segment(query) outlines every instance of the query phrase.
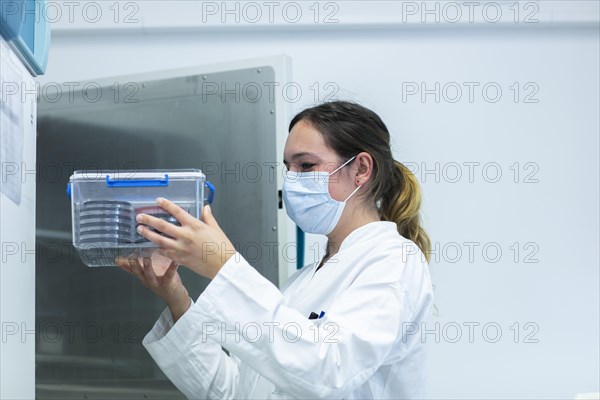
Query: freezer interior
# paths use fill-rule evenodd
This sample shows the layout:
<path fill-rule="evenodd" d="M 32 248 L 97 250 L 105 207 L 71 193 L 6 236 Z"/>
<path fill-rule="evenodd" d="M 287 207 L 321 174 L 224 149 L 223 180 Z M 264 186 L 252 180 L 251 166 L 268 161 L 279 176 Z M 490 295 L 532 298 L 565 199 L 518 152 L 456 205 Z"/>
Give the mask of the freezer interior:
<path fill-rule="evenodd" d="M 198 168 L 216 188 L 212 209 L 220 225 L 243 255 L 265 276 L 274 283 L 278 282 L 277 213 L 280 203 L 275 176 L 278 171 L 276 148 L 275 102 L 266 89 L 275 81 L 274 70 L 267 65 L 238 70 L 154 79 L 145 75 L 144 79 L 89 85 L 86 89 L 63 94 L 59 100 L 44 95 L 39 104 L 37 145 L 36 278 L 36 397 L 40 399 L 93 398 L 184 398 L 164 376 L 142 346 L 142 340 L 164 308 L 164 303 L 132 277 L 115 267 L 90 268 L 83 264 L 72 246 L 70 203 L 65 191 L 69 176 L 76 170 L 121 170 Z M 197 298 L 210 281 L 180 267 L 181 277 L 193 298 Z"/>

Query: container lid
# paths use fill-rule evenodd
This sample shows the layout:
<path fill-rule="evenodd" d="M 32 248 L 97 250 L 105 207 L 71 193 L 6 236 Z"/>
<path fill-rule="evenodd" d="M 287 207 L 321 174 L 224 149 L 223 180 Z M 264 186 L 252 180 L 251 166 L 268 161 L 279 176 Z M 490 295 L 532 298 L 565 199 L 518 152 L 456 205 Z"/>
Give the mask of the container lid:
<path fill-rule="evenodd" d="M 108 188 L 157 187 L 164 187 L 169 186 L 169 181 L 183 181 L 202 182 L 207 189 L 204 200 L 210 204 L 213 203 L 215 188 L 210 182 L 206 180 L 206 176 L 198 169 L 173 169 L 169 170 L 149 169 L 144 170 L 76 170 L 71 176 L 67 185 L 66 192 L 68 197 L 71 198 L 72 184 L 79 183 L 98 183 L 103 182 Z"/>
<path fill-rule="evenodd" d="M 105 181 L 107 182 L 129 180 L 127 181 L 142 180 L 154 180 L 158 181 L 163 180 L 205 180 L 205 176 L 200 169 L 175 169 L 171 170 L 149 169 L 144 170 L 76 170 L 70 178 L 70 182 L 75 182 L 86 181 L 84 182 Z"/>

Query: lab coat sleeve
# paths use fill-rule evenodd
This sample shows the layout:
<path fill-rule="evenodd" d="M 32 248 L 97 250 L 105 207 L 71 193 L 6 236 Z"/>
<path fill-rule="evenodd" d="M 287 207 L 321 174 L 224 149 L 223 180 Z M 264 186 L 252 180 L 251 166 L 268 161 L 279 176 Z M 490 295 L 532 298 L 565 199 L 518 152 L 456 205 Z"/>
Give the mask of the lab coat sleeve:
<path fill-rule="evenodd" d="M 193 300 L 192 305 L 174 325 L 169 308 L 165 308 L 152 329 L 145 337 L 142 342 L 144 346 L 160 368 L 176 387 L 189 399 L 225 399 L 234 398 L 239 378 L 239 368 L 238 361 L 234 357 L 230 357 L 224 352 L 219 344 L 203 335 L 200 325 L 190 312 L 193 306 Z"/>
<path fill-rule="evenodd" d="M 401 319 L 412 319 L 412 311 L 400 287 L 389 281 L 374 269 L 361 275 L 329 307 L 324 318 L 310 321 L 307 316 L 284 304 L 281 292 L 269 281 L 257 272 L 238 252 L 228 260 L 191 309 L 190 313 L 202 324 L 212 325 L 212 337 L 242 361 L 272 382 L 278 391 L 299 398 L 342 398 L 365 382 L 382 364 L 387 356 L 398 341 Z"/>

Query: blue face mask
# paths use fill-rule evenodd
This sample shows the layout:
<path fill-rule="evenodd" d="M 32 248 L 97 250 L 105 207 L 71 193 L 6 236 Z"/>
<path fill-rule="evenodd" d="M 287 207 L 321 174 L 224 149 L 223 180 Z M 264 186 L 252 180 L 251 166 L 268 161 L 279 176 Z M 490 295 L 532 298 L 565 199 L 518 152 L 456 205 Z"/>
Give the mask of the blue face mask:
<path fill-rule="evenodd" d="M 327 235 L 333 230 L 339 221 L 346 203 L 362 186 L 358 186 L 343 202 L 331 198 L 328 187 L 329 177 L 351 162 L 357 156 L 354 156 L 331 173 L 323 172 L 298 172 L 288 171 L 283 186 L 283 199 L 288 216 L 306 233 L 322 234 Z"/>

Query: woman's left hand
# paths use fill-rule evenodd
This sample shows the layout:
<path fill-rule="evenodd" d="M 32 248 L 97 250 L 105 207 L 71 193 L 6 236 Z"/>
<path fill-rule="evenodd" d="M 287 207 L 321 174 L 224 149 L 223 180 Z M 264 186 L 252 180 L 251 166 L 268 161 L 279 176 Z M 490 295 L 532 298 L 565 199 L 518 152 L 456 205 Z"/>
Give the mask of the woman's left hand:
<path fill-rule="evenodd" d="M 177 219 L 181 225 L 180 227 L 155 217 L 145 214 L 138 214 L 137 222 L 144 225 L 138 226 L 138 232 L 143 236 L 160 247 L 159 253 L 177 263 L 185 266 L 202 276 L 213 279 L 227 260 L 237 252 L 234 247 L 220 227 L 212 214 L 209 205 L 203 206 L 202 221 L 194 217 L 172 202 L 159 197 L 156 204 L 162 208 Z M 150 230 L 147 226 L 153 228 L 171 237 L 166 237 Z"/>

